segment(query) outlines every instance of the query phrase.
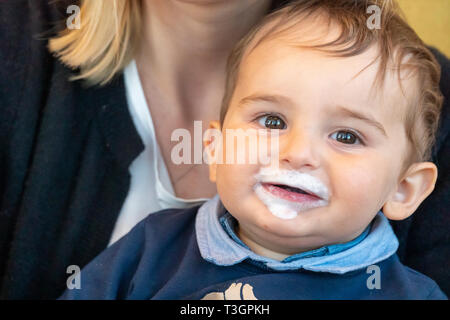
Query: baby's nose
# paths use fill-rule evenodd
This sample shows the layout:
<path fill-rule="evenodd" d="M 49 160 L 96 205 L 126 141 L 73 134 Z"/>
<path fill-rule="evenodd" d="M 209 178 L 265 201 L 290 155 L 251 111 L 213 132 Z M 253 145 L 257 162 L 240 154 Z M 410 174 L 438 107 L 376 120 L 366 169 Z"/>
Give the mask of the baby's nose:
<path fill-rule="evenodd" d="M 280 137 L 279 146 L 279 163 L 284 166 L 288 166 L 295 170 L 303 168 L 315 169 L 319 167 L 320 163 L 318 153 L 319 155 L 318 149 L 320 146 L 320 142 L 310 134 L 304 130 L 298 130 L 292 131 L 290 133 Z"/>

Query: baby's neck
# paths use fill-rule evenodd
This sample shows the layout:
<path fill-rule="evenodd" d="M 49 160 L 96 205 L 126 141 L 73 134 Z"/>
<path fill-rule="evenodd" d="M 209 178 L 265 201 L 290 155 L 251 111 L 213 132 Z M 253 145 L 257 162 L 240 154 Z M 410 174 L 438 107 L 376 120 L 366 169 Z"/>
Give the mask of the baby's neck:
<path fill-rule="evenodd" d="M 251 250 L 253 252 L 261 256 L 265 257 L 279 261 L 281 261 L 285 259 L 290 256 L 289 254 L 285 254 L 278 252 L 274 251 L 263 246 L 253 240 L 244 233 L 246 232 L 240 232 L 242 231 L 238 226 L 236 229 L 236 233 L 240 240 L 246 244 Z"/>

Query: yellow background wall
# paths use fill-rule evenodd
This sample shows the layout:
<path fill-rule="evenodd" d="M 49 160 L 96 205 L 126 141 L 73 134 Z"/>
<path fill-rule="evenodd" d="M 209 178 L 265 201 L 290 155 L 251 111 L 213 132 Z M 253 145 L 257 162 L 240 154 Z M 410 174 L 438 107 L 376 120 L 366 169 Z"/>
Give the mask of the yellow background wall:
<path fill-rule="evenodd" d="M 450 0 L 396 0 L 405 14 L 408 22 L 422 39 L 426 43 L 437 48 L 448 56 L 450 58 Z"/>

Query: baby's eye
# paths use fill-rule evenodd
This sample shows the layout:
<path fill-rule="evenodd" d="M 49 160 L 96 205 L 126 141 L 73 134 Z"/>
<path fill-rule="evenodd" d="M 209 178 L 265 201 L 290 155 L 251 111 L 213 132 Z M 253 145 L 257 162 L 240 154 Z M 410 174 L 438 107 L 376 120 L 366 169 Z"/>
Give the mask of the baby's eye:
<path fill-rule="evenodd" d="M 341 130 L 336 132 L 331 135 L 331 138 L 334 139 L 339 142 L 346 144 L 362 144 L 362 142 L 360 138 L 354 133 L 349 131 Z"/>
<path fill-rule="evenodd" d="M 286 123 L 279 117 L 275 115 L 265 115 L 258 118 L 258 121 L 260 125 L 269 129 L 277 129 L 281 130 L 286 128 Z"/>

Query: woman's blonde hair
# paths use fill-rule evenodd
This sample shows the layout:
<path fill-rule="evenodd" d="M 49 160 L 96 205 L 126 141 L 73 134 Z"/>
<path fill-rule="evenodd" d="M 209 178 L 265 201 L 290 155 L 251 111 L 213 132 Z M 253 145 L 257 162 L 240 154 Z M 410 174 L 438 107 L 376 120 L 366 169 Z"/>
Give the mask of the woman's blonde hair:
<path fill-rule="evenodd" d="M 65 29 L 56 37 L 49 40 L 49 50 L 65 64 L 72 69 L 78 69 L 79 73 L 70 79 L 75 80 L 83 79 L 92 85 L 105 85 L 131 61 L 139 42 L 141 19 L 141 0 L 82 0 L 80 12 L 80 29 Z"/>

